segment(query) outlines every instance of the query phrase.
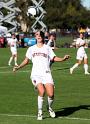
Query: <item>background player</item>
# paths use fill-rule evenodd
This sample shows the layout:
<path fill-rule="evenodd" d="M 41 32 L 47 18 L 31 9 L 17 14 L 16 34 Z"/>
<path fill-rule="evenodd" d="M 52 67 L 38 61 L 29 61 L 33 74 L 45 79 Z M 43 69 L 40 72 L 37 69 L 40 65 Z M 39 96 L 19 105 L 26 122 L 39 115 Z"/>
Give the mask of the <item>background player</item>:
<path fill-rule="evenodd" d="M 77 62 L 73 65 L 74 66 L 70 68 L 70 74 L 72 74 L 75 68 L 77 68 L 82 62 L 83 60 L 84 64 L 84 72 L 86 75 L 90 74 L 88 71 L 88 59 L 87 55 L 85 51 L 85 47 L 84 49 L 86 42 L 85 44 L 85 40 L 82 38 L 84 37 L 83 33 L 80 33 L 80 37 L 78 38 L 77 39 L 76 44 L 76 48 L 78 48 L 77 53 L 77 57 L 76 55 Z"/>
<path fill-rule="evenodd" d="M 53 51 L 55 48 L 55 38 L 53 33 L 52 33 L 50 34 L 49 35 L 49 40 L 47 44 L 47 45 L 51 47 Z"/>
<path fill-rule="evenodd" d="M 18 66 L 17 61 L 17 42 L 18 42 L 16 37 L 15 34 L 12 34 L 11 38 L 7 38 L 8 45 L 10 46 L 10 50 L 12 55 L 9 60 L 8 63 L 9 67 L 10 66 L 13 59 L 14 59 L 15 66 Z"/>

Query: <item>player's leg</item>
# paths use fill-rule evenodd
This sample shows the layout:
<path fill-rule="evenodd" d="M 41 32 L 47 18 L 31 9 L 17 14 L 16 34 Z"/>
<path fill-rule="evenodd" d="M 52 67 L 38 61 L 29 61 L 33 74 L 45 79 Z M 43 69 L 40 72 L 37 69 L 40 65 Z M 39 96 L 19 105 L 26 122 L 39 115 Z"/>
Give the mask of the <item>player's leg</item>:
<path fill-rule="evenodd" d="M 86 57 L 84 57 L 84 68 L 85 74 L 88 74 L 86 75 L 90 74 L 88 71 L 88 58 Z"/>
<path fill-rule="evenodd" d="M 14 57 L 15 66 L 18 66 L 17 61 L 17 52 L 16 54 L 15 52 Z"/>
<path fill-rule="evenodd" d="M 32 76 L 31 79 L 33 84 L 35 88 L 36 90 L 37 88 L 38 94 L 38 113 L 37 120 L 42 120 L 43 118 L 43 114 L 42 116 L 43 112 L 42 114 L 43 106 L 43 101 L 45 93 L 45 88 L 43 84 L 42 85 L 42 80 L 41 76 Z"/>
<path fill-rule="evenodd" d="M 72 74 L 75 68 L 77 68 L 81 63 L 83 59 L 83 57 L 82 52 L 78 50 L 77 52 L 77 56 L 76 57 L 77 61 L 70 69 L 70 74 Z"/>
<path fill-rule="evenodd" d="M 37 87 L 38 93 L 38 115 L 37 120 L 42 120 L 43 118 L 42 112 L 43 106 L 43 100 L 45 92 L 45 89 L 43 84 L 42 83 L 38 83 Z"/>
<path fill-rule="evenodd" d="M 14 57 L 13 53 L 8 62 L 9 67 L 10 66 L 12 61 Z"/>
<path fill-rule="evenodd" d="M 75 68 L 77 68 L 82 62 L 82 60 L 77 60 L 77 61 L 70 69 L 70 74 L 72 74 Z"/>
<path fill-rule="evenodd" d="M 52 118 L 55 118 L 55 113 L 52 108 L 52 106 L 54 99 L 54 85 L 50 83 L 46 83 L 48 84 L 45 84 L 46 91 L 48 96 L 48 109 L 49 113 Z"/>
<path fill-rule="evenodd" d="M 15 66 L 18 66 L 17 61 L 17 49 L 13 49 L 14 59 Z"/>

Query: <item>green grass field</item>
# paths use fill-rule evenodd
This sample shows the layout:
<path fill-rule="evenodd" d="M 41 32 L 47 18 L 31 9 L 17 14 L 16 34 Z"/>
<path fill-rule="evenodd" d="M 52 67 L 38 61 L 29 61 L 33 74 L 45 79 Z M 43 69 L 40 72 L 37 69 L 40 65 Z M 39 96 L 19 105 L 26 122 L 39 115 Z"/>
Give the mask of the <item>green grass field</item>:
<path fill-rule="evenodd" d="M 35 91 L 31 82 L 30 77 L 31 68 L 32 64 L 31 63 L 22 69 L 14 73 L 12 71 L 13 66 L 9 67 L 8 65 L 8 61 L 11 54 L 8 47 L 4 49 L 0 49 L 0 124 L 90 124 L 90 75 L 84 75 L 83 65 L 81 65 L 78 69 L 77 68 L 71 76 L 69 73 L 69 69 L 76 61 L 75 57 L 76 55 L 76 49 L 74 48 L 71 49 L 67 48 L 61 48 L 56 50 L 55 52 L 57 56 L 63 57 L 64 54 L 70 54 L 71 56 L 70 60 L 66 61 L 62 63 L 54 63 L 51 69 L 52 69 L 52 73 L 55 83 L 55 100 L 53 106 L 54 109 L 56 113 L 56 118 L 54 119 L 50 118 L 48 113 L 46 109 L 46 97 L 45 97 L 43 109 L 44 113 L 44 119 L 41 121 L 37 121 L 37 91 Z M 18 63 L 20 64 L 23 59 L 24 59 L 26 51 L 26 47 L 25 49 L 18 48 Z M 89 72 L 90 70 L 90 49 L 86 49 L 89 59 Z"/>

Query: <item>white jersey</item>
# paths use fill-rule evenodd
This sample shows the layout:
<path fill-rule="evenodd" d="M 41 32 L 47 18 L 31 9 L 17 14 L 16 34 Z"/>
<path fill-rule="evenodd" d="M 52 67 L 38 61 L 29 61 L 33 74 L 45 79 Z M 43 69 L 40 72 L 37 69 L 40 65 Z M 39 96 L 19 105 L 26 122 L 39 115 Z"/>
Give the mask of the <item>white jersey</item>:
<path fill-rule="evenodd" d="M 53 41 L 50 39 L 47 44 L 49 46 L 53 49 L 55 48 L 55 41 Z"/>
<path fill-rule="evenodd" d="M 82 46 L 85 45 L 85 40 L 81 39 L 82 38 L 77 38 L 76 45 Z"/>
<path fill-rule="evenodd" d="M 9 47 L 10 45 L 10 49 L 12 53 L 12 54 L 16 54 L 17 52 L 17 38 L 13 39 L 14 38 L 10 38 L 6 40 L 8 40 Z"/>
<path fill-rule="evenodd" d="M 78 38 L 76 42 L 76 45 L 80 46 L 79 47 L 77 51 L 77 55 L 76 59 L 81 60 L 83 60 L 83 58 L 87 58 L 87 54 L 86 54 L 84 46 L 85 44 L 85 40 L 84 40 L 80 38 Z"/>
<path fill-rule="evenodd" d="M 51 47 L 51 42 L 54 42 L 51 40 L 49 40 L 47 44 L 47 45 Z"/>
<path fill-rule="evenodd" d="M 36 76 L 43 76 L 49 74 L 47 73 L 51 74 L 50 68 L 49 63 L 50 65 L 50 60 L 51 60 L 56 56 L 53 51 L 49 46 L 44 44 L 41 48 L 37 47 L 37 45 L 36 45 L 29 47 L 26 53 L 26 57 L 30 59 L 31 60 L 32 60 L 33 65 L 32 70 L 31 77 Z"/>

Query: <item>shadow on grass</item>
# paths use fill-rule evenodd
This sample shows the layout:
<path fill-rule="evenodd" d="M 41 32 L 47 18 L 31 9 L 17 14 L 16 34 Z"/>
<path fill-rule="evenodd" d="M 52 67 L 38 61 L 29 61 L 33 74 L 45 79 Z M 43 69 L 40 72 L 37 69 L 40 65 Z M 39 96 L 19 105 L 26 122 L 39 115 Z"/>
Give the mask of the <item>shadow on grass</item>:
<path fill-rule="evenodd" d="M 73 107 L 62 108 L 62 110 L 54 112 L 56 113 L 56 118 L 62 116 L 68 116 L 72 114 L 77 111 L 82 110 L 80 109 L 90 110 L 90 105 L 79 105 L 81 106 Z"/>
<path fill-rule="evenodd" d="M 65 67 L 63 68 L 51 69 L 54 71 L 63 70 L 67 70 L 71 68 L 69 67 Z"/>

